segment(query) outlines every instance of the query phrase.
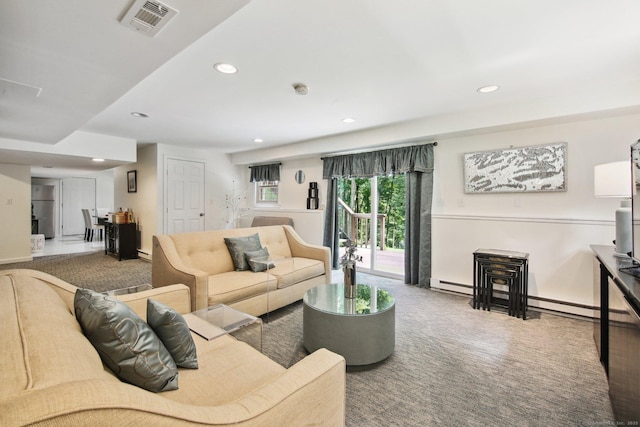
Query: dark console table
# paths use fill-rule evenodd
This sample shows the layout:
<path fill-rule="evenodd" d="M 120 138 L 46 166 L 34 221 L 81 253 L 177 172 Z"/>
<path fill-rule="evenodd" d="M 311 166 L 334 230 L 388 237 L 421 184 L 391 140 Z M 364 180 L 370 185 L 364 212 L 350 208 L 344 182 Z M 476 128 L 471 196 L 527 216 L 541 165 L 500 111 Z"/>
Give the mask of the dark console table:
<path fill-rule="evenodd" d="M 594 337 L 604 369 L 608 374 L 609 392 L 617 422 L 640 422 L 640 278 L 633 276 L 640 274 L 640 267 L 634 267 L 629 257 L 622 258 L 614 256 L 614 246 L 592 245 L 591 248 L 595 254 L 594 285 L 594 297 L 596 308 L 594 315 Z M 634 275 L 623 271 L 630 266 Z"/>
<path fill-rule="evenodd" d="M 474 252 L 474 271 L 473 304 L 474 308 L 490 310 L 492 304 L 506 306 L 510 316 L 526 318 L 526 314 L 528 303 L 528 254 L 524 253 L 491 249 L 479 249 Z M 507 298 L 499 298 L 494 295 L 494 285 L 507 286 Z"/>
<path fill-rule="evenodd" d="M 137 230 L 135 223 L 123 224 L 117 224 L 110 222 L 105 222 L 105 232 L 106 236 L 105 241 L 105 254 L 109 254 L 115 256 L 120 260 L 125 259 L 134 259 L 138 257 L 137 252 L 136 238 Z"/>

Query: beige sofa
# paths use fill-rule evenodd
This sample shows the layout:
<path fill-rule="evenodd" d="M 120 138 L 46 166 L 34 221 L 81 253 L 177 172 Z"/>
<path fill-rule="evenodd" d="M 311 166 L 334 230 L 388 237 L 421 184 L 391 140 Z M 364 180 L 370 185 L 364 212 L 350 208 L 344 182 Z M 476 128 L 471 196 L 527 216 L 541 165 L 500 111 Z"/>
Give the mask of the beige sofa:
<path fill-rule="evenodd" d="M 303 241 L 291 226 L 285 225 L 269 226 L 185 233 L 169 235 L 156 235 L 153 239 L 152 270 L 152 283 L 155 288 L 181 282 L 191 289 L 192 309 L 195 310 L 222 303 L 257 316 L 285 306 L 301 299 L 306 290 L 316 286 L 328 284 L 331 278 L 330 251 L 326 247 L 310 245 Z M 236 271 L 229 251 L 224 241 L 224 237 L 243 237 L 259 233 L 261 246 L 268 248 L 269 253 L 275 260 L 275 267 L 264 272 Z"/>
<path fill-rule="evenodd" d="M 51 426 L 71 425 L 112 426 L 117 425 L 158 426 L 205 425 L 225 426 L 344 425 L 345 407 L 345 363 L 342 357 L 323 349 L 313 353 L 288 369 L 281 366 L 248 345 L 225 335 L 209 342 L 193 334 L 197 350 L 199 369 L 179 369 L 178 380 L 179 389 L 160 393 L 153 393 L 121 381 L 103 365 L 97 352 L 85 337 L 74 315 L 73 303 L 76 287 L 48 274 L 32 270 L 4 270 L 0 275 L 0 361 L 0 426 L 38 425 Z M 182 285 L 174 285 L 119 297 L 145 319 L 146 300 L 151 297 L 184 313 L 190 310 L 189 289 Z"/>

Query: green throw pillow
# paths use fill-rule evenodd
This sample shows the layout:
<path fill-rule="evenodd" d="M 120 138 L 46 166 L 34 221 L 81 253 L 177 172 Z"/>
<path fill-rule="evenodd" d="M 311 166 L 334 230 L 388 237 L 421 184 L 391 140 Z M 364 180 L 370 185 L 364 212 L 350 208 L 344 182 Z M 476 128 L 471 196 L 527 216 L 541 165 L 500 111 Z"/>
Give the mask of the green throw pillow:
<path fill-rule="evenodd" d="M 170 307 L 158 301 L 147 299 L 147 322 L 163 343 L 173 358 L 177 366 L 186 368 L 197 369 L 198 365 L 195 345 L 189 328 L 183 316 Z"/>
<path fill-rule="evenodd" d="M 247 270 L 250 268 L 246 260 L 245 253 L 246 252 L 256 251 L 262 247 L 260 241 L 258 233 L 250 236 L 233 238 L 224 238 L 224 240 L 234 264 L 236 271 L 242 271 Z"/>
<path fill-rule="evenodd" d="M 267 262 L 269 255 L 268 248 L 264 247 L 256 251 L 245 252 L 245 257 L 248 264 L 250 268 L 253 272 L 260 272 L 266 270 L 268 266 L 268 268 L 274 268 L 275 266 L 272 262 L 267 265 L 266 260 Z"/>
<path fill-rule="evenodd" d="M 86 289 L 77 289 L 74 301 L 76 317 L 85 335 L 96 349 L 104 363 L 122 380 L 153 392 L 173 390 L 178 389 L 178 371 L 172 356 L 148 324 L 124 303 L 112 297 Z"/>

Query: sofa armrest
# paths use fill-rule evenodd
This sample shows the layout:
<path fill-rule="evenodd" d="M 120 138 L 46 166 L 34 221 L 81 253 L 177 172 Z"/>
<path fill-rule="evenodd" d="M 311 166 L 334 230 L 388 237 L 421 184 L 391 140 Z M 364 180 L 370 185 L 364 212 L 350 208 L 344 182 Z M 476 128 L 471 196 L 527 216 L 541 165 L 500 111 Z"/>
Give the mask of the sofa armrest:
<path fill-rule="evenodd" d="M 291 226 L 283 225 L 288 241 L 293 258 L 294 257 L 300 257 L 319 260 L 323 262 L 325 271 L 326 283 L 330 283 L 331 277 L 331 252 L 329 248 L 324 246 L 312 245 L 304 242 Z"/>
<path fill-rule="evenodd" d="M 182 314 L 191 312 L 191 304 L 190 291 L 188 287 L 182 284 L 175 284 L 140 292 L 118 295 L 115 297 L 124 302 L 136 312 L 140 316 L 146 320 L 147 302 L 148 299 L 153 299 L 171 307 Z"/>
<path fill-rule="evenodd" d="M 91 419 L 94 425 L 160 425 L 183 426 L 189 425 L 242 426 L 315 425 L 332 426 L 345 426 L 346 368 L 344 358 L 325 349 L 320 349 L 291 367 L 275 380 L 257 389 L 234 402 L 217 406 L 197 406 L 175 402 L 161 395 L 113 379 L 71 382 L 59 384 L 35 393 L 24 393 L 0 403 L 0 424 L 7 425 L 43 424 L 48 425 L 81 425 Z"/>
<path fill-rule="evenodd" d="M 154 235 L 153 240 L 152 267 L 152 285 L 156 288 L 178 283 L 186 285 L 190 291 L 192 311 L 208 307 L 208 273 L 189 266 L 184 263 L 180 257 L 170 236 L 168 235 Z"/>

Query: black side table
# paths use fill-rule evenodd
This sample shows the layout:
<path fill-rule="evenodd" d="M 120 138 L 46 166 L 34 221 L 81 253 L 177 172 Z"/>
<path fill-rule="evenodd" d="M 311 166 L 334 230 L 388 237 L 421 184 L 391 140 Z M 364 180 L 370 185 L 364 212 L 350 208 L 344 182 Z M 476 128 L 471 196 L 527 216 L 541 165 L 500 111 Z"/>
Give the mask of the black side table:
<path fill-rule="evenodd" d="M 137 251 L 136 238 L 137 228 L 135 223 L 121 224 L 117 224 L 110 222 L 105 222 L 105 253 L 114 256 L 120 260 L 125 259 L 137 259 Z"/>
<path fill-rule="evenodd" d="M 521 317 L 526 321 L 526 312 L 528 304 L 528 253 L 524 253 L 491 249 L 478 249 L 473 253 L 474 259 L 473 306 L 476 309 L 490 310 L 492 304 L 506 306 L 510 316 Z M 494 285 L 507 286 L 507 298 L 498 298 L 494 296 Z"/>

